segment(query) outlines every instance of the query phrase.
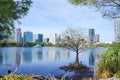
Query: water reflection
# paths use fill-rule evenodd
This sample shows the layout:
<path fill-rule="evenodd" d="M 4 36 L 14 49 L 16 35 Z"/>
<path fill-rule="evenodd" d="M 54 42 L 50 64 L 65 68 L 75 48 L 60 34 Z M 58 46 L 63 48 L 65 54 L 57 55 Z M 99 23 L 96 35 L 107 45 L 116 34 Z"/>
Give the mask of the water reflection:
<path fill-rule="evenodd" d="M 38 60 L 42 60 L 43 58 L 42 50 L 41 52 L 40 50 L 37 54 L 38 56 Z"/>
<path fill-rule="evenodd" d="M 95 58 L 94 53 L 95 53 L 95 49 L 94 48 L 90 49 L 90 50 L 89 54 L 90 52 L 89 59 L 89 65 L 92 66 L 94 65 Z"/>
<path fill-rule="evenodd" d="M 16 48 L 18 49 L 15 50 L 14 57 L 15 65 L 18 66 L 20 65 L 21 61 L 21 49 Z"/>
<path fill-rule="evenodd" d="M 5 48 L 0 48 L 0 71 L 3 71 L 1 72 L 0 73 L 0 75 L 5 74 L 5 69 L 12 69 L 12 70 L 16 68 L 14 67 L 18 67 L 20 71 L 19 72 L 19 73 L 24 74 L 48 74 L 52 72 L 52 73 L 56 72 L 56 69 L 58 73 L 62 71 L 57 68 L 64 65 L 67 65 L 72 62 L 74 62 L 75 58 L 75 54 L 69 50 L 63 48 L 47 47 L 40 48 L 36 48 L 28 47 L 30 48 L 16 47 L 7 47 Z M 84 53 L 81 54 L 83 55 L 79 55 L 80 61 L 84 64 L 91 67 L 94 67 L 94 64 L 98 64 L 96 62 L 100 61 L 99 60 L 99 55 L 101 51 L 103 51 L 100 47 L 99 49 L 97 48 L 93 48 Z M 74 75 L 80 74 L 76 72 L 75 71 Z M 6 66 L 3 68 L 1 67 Z"/>
<path fill-rule="evenodd" d="M 3 58 L 2 51 L 0 51 L 0 67 L 3 63 Z"/>
<path fill-rule="evenodd" d="M 32 47 L 31 49 L 29 48 L 25 48 L 23 51 L 22 55 L 23 57 L 23 62 L 27 63 L 31 63 L 32 61 L 32 51 L 31 53 L 32 49 L 31 51 Z"/>

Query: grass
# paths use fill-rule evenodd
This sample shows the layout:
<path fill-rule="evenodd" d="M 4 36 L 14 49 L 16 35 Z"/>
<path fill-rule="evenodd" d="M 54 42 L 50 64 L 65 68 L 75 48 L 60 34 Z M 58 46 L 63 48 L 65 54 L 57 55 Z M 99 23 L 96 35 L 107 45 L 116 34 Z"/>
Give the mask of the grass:
<path fill-rule="evenodd" d="M 0 78 L 0 80 L 33 80 L 35 79 L 31 76 L 21 75 L 9 74 L 10 75 L 6 75 Z"/>

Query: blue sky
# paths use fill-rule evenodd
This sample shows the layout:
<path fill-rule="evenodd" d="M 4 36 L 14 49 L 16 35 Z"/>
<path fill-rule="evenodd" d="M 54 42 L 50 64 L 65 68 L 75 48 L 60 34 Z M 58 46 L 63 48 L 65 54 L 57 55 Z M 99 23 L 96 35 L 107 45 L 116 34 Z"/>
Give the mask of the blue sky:
<path fill-rule="evenodd" d="M 31 8 L 27 16 L 20 20 L 21 24 L 20 25 L 16 25 L 16 27 L 20 27 L 22 30 L 23 31 L 32 31 L 34 34 L 41 33 L 45 35 L 45 37 L 49 35 L 51 33 L 60 33 L 66 29 L 70 27 L 76 27 L 74 28 L 80 27 L 84 28 L 88 30 L 89 28 L 93 28 L 95 29 L 95 33 L 100 35 L 100 41 L 102 42 L 109 41 L 113 41 L 114 39 L 114 21 L 112 20 L 107 19 L 103 18 L 101 14 L 94 9 L 90 7 L 76 6 L 72 5 L 67 1 L 69 0 L 33 0 L 33 3 Z"/>

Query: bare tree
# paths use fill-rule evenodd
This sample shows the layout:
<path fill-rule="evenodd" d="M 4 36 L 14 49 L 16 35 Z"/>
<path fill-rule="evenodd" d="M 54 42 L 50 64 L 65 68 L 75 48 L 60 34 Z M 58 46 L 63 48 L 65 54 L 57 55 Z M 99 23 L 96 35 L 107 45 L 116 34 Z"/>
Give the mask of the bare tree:
<path fill-rule="evenodd" d="M 85 30 L 81 28 L 78 29 L 70 28 L 68 29 L 67 30 L 63 32 L 63 41 L 66 45 L 64 47 L 69 49 L 75 52 L 76 53 L 76 57 L 74 65 L 74 68 L 78 68 L 80 64 L 79 63 L 79 53 L 80 53 L 84 50 L 87 45 L 86 44 L 86 39 L 84 38 L 86 38 L 85 34 Z"/>

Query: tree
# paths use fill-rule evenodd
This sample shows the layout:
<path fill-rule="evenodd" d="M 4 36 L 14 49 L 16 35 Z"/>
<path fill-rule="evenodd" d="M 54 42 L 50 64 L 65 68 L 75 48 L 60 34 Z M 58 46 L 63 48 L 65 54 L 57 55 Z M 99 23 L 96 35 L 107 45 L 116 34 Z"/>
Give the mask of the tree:
<path fill-rule="evenodd" d="M 102 16 L 113 18 L 113 17 L 117 17 L 120 16 L 120 0 L 69 0 L 70 3 L 75 5 L 79 5 L 90 6 L 97 8 L 99 11 L 100 9 L 100 12 L 104 15 Z"/>
<path fill-rule="evenodd" d="M 78 68 L 80 64 L 79 63 L 79 53 L 80 53 L 85 49 L 86 45 L 86 41 L 85 37 L 86 39 L 85 34 L 85 30 L 81 28 L 80 29 L 76 29 L 71 28 L 67 29 L 67 30 L 63 32 L 63 43 L 67 44 L 65 45 L 64 46 L 64 47 L 69 49 L 75 52 L 76 53 L 76 57 L 74 65 L 74 68 Z"/>
<path fill-rule="evenodd" d="M 17 21 L 21 18 L 22 18 L 27 14 L 30 7 L 32 3 L 32 1 L 30 0 L 0 0 L 0 40 L 1 40 L 8 37 L 12 32 L 13 28 L 14 30 L 14 25 L 15 21 Z"/>

